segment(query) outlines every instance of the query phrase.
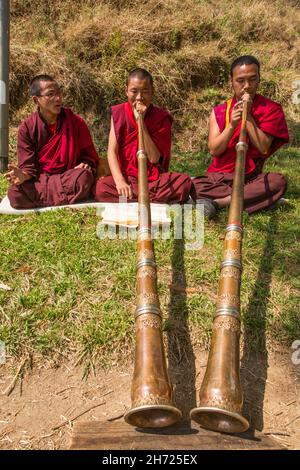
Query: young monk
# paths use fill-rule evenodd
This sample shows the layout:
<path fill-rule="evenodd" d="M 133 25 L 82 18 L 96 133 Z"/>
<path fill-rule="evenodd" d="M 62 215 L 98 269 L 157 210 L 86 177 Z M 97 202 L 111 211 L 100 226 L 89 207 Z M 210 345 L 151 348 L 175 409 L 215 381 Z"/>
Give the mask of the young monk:
<path fill-rule="evenodd" d="M 30 86 L 30 93 L 38 109 L 20 124 L 17 144 L 18 166 L 11 164 L 6 177 L 12 184 L 8 191 L 8 195 L 12 208 L 23 209 L 47 206 L 56 206 L 78 202 L 86 200 L 90 197 L 95 178 L 94 177 L 99 159 L 87 126 L 83 119 L 68 108 L 63 107 L 63 93 L 55 79 L 48 75 L 38 75 L 32 79 Z"/>
<path fill-rule="evenodd" d="M 148 175 L 150 202 L 173 203 L 183 203 L 188 199 L 191 188 L 191 181 L 188 175 L 168 171 L 170 159 L 172 118 L 167 111 L 152 104 L 154 90 L 152 77 L 149 72 L 141 68 L 137 68 L 129 73 L 126 88 L 127 102 L 111 107 L 111 126 L 108 147 L 108 162 L 110 167 L 111 175 L 97 181 L 95 196 L 97 201 L 118 202 L 120 196 L 126 197 L 131 201 L 137 201 L 138 193 L 138 167 L 136 155 L 138 148 L 138 128 L 135 115 L 135 111 L 143 114 L 145 127 L 144 135 L 145 147 L 148 158 Z"/>
<path fill-rule="evenodd" d="M 246 125 L 248 150 L 246 157 L 244 199 L 244 209 L 249 213 L 264 209 L 274 204 L 284 195 L 287 185 L 284 176 L 278 173 L 262 173 L 265 161 L 278 149 L 289 140 L 289 136 L 284 114 L 279 104 L 257 93 L 260 79 L 260 64 L 254 56 L 243 56 L 236 59 L 231 66 L 231 82 L 234 93 L 233 97 L 223 104 L 216 106 L 210 115 L 208 147 L 213 158 L 205 176 L 196 177 L 193 181 L 196 197 L 200 202 L 204 203 L 204 209 L 209 218 L 216 214 L 216 209 L 230 205 L 235 166 L 236 152 L 235 147 L 239 139 L 243 104 L 248 101 L 248 112 Z"/>

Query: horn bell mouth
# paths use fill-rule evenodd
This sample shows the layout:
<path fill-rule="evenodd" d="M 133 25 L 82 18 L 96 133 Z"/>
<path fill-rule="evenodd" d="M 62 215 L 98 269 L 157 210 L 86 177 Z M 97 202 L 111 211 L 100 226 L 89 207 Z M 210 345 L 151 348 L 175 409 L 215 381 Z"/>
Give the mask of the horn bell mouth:
<path fill-rule="evenodd" d="M 182 417 L 182 413 L 176 407 L 167 405 L 145 405 L 134 408 L 127 412 L 124 418 L 127 423 L 136 427 L 141 428 L 161 428 L 171 426 L 179 421 Z"/>
<path fill-rule="evenodd" d="M 218 432 L 232 434 L 245 432 L 249 428 L 249 424 L 247 420 L 241 414 L 234 412 L 229 411 L 214 407 L 207 407 L 203 406 L 203 407 L 194 408 L 190 413 L 190 417 L 204 428 Z"/>

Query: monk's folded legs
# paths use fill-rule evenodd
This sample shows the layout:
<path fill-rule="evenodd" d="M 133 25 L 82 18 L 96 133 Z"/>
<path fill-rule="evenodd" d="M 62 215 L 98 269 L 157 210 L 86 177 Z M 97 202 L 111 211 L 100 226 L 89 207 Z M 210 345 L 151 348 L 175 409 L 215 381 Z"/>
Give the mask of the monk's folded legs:
<path fill-rule="evenodd" d="M 244 192 L 244 208 L 246 212 L 251 213 L 270 207 L 282 197 L 286 191 L 287 185 L 284 176 L 278 173 L 261 173 L 247 178 L 245 183 Z M 232 192 L 233 174 L 219 173 L 210 172 L 204 176 L 193 178 L 193 188 L 191 194 L 193 199 L 208 198 L 213 200 L 218 203 L 219 207 L 223 207 L 229 204 Z"/>
<path fill-rule="evenodd" d="M 92 172 L 85 169 L 79 168 L 69 170 L 58 176 L 61 176 L 61 184 L 63 189 L 62 198 L 67 202 L 63 202 L 63 204 L 73 204 L 79 202 L 85 201 L 93 197 L 91 193 L 94 183 L 94 176 Z M 52 191 L 52 194 L 49 193 L 49 198 L 52 198 L 56 202 L 56 195 Z M 61 205 L 56 203 L 56 205 Z"/>
<path fill-rule="evenodd" d="M 8 196 L 11 206 L 16 209 L 26 209 L 40 207 L 55 206 L 72 204 L 86 200 L 91 197 L 91 192 L 94 182 L 94 177 L 92 173 L 85 169 L 80 168 L 68 170 L 61 174 L 53 175 L 41 174 L 37 181 L 30 180 L 20 185 L 12 185 L 8 191 Z"/>
<path fill-rule="evenodd" d="M 119 202 L 119 196 L 114 180 L 112 176 L 107 176 L 97 180 L 95 188 L 95 193 L 94 197 L 96 201 L 101 202 Z M 134 195 L 133 199 L 130 199 L 131 202 L 137 201 L 137 195 Z"/>
<path fill-rule="evenodd" d="M 205 198 L 216 200 L 227 200 L 231 197 L 232 189 L 233 175 L 229 174 L 221 173 L 216 173 L 212 172 L 210 173 L 206 173 L 206 175 L 193 178 L 192 183 L 192 188 L 191 195 L 194 200 Z"/>
<path fill-rule="evenodd" d="M 186 202 L 189 198 L 192 186 L 192 182 L 189 175 L 175 172 L 164 172 L 166 173 L 161 173 L 159 178 L 157 181 L 151 182 L 149 184 L 150 201 L 158 203 L 167 203 L 171 204 L 178 203 L 180 204 Z"/>
<path fill-rule="evenodd" d="M 167 172 L 165 173 L 161 173 L 158 180 L 149 183 L 149 193 L 151 202 L 160 203 L 183 203 L 188 200 L 192 185 L 191 179 L 188 175 L 174 172 Z M 119 202 L 119 197 L 114 180 L 112 176 L 108 176 L 97 181 L 95 192 L 95 199 L 100 202 Z M 138 185 L 137 178 L 133 177 L 128 177 L 128 182 L 131 186 L 133 197 L 129 202 L 136 202 L 138 198 Z"/>
<path fill-rule="evenodd" d="M 11 206 L 15 209 L 29 209 L 44 206 L 40 198 L 39 192 L 36 190 L 34 181 L 29 180 L 31 181 L 27 181 L 20 185 L 12 185 L 8 190 L 8 196 Z"/>
<path fill-rule="evenodd" d="M 244 191 L 244 208 L 249 214 L 270 207 L 275 203 L 285 194 L 287 187 L 287 183 L 285 178 L 282 174 L 276 173 L 261 173 L 253 180 L 246 183 Z"/>

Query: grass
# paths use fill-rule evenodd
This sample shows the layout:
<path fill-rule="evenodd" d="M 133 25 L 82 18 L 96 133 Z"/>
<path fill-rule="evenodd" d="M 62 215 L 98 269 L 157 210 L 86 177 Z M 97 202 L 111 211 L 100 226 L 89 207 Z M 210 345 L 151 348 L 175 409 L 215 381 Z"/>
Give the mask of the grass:
<path fill-rule="evenodd" d="M 146 67 L 154 75 L 156 104 L 168 107 L 175 118 L 176 145 L 171 169 L 196 175 L 204 172 L 210 160 L 206 145 L 209 112 L 213 106 L 223 101 L 229 95 L 228 74 L 230 62 L 239 54 L 254 54 L 262 63 L 261 91 L 283 105 L 288 120 L 292 147 L 282 150 L 268 162 L 268 170 L 282 171 L 289 179 L 288 197 L 291 207 L 245 217 L 246 233 L 243 252 L 242 314 L 245 340 L 255 348 L 262 348 L 265 334 L 289 346 L 300 334 L 299 312 L 299 198 L 300 176 L 298 164 L 300 154 L 299 107 L 292 102 L 293 85 L 299 77 L 300 12 L 295 2 L 258 0 L 200 1 L 191 0 L 141 1 L 138 5 L 131 0 L 37 0 L 11 0 L 10 105 L 11 128 L 10 153 L 13 161 L 16 142 L 16 126 L 33 108 L 27 93 L 31 76 L 41 73 L 52 73 L 65 88 L 65 103 L 84 116 L 89 125 L 100 154 L 106 152 L 109 121 L 108 106 L 124 100 L 124 84 L 127 71 L 136 66 Z M 84 359 L 88 371 L 96 359 L 104 365 L 133 350 L 133 314 L 135 306 L 135 242 L 127 240 L 99 240 L 96 236 L 97 217 L 93 210 L 77 211 L 62 210 L 38 215 L 0 216 L 0 281 L 12 290 L 0 289 L 0 339 L 5 342 L 10 355 L 17 356 L 27 352 L 47 356 L 64 355 Z M 185 330 L 195 345 L 207 346 L 210 335 L 222 248 L 222 236 L 228 215 L 223 211 L 216 222 L 207 222 L 205 226 L 205 246 L 197 252 L 186 250 L 183 240 L 159 240 L 155 242 L 159 279 L 159 294 L 165 320 L 165 331 L 182 339 Z M 169 288 L 170 284 L 188 287 L 186 295 Z M 0 174 L 0 195 L 7 190 L 6 180 Z"/>
<path fill-rule="evenodd" d="M 8 355 L 17 356 L 27 353 L 46 356 L 61 354 L 85 360 L 87 371 L 96 361 L 104 365 L 127 355 L 133 348 L 133 316 L 135 305 L 135 263 L 136 243 L 129 240 L 99 240 L 96 236 L 97 217 L 93 208 L 80 211 L 61 210 L 39 214 L 19 216 L 0 216 L 1 245 L 0 262 L 0 281 L 12 290 L 0 290 L 0 339 L 6 343 Z M 243 246 L 243 261 L 244 267 L 241 299 L 244 331 L 250 344 L 256 349 L 260 348 L 263 335 L 289 345 L 300 336 L 300 320 L 298 310 L 300 288 L 299 215 L 300 207 L 299 200 L 300 174 L 298 169 L 299 149 L 289 148 L 280 151 L 268 164 L 268 171 L 282 171 L 290 180 L 287 196 L 290 202 L 290 208 L 263 212 L 252 216 L 245 215 L 246 234 Z M 182 321 L 188 326 L 192 344 L 206 347 L 209 341 L 217 288 L 222 247 L 221 239 L 228 216 L 225 211 L 220 213 L 218 221 L 205 222 L 205 246 L 199 251 L 186 251 L 182 240 L 156 240 L 155 247 L 158 269 L 158 289 L 165 320 L 165 330 L 180 337 Z M 193 174 L 204 172 L 209 157 L 204 154 L 178 153 L 173 162 L 173 170 L 189 171 Z M 170 284 L 188 288 L 186 294 L 170 290 Z M 4 195 L 7 184 L 1 175 L 0 190 Z"/>

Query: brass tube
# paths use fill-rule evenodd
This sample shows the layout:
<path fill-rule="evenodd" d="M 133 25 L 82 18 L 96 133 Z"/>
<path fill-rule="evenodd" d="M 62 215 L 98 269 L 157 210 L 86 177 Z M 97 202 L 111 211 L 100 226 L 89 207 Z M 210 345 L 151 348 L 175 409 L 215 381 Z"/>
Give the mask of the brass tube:
<path fill-rule="evenodd" d="M 205 428 L 226 433 L 238 433 L 246 431 L 249 427 L 249 423 L 242 415 L 243 396 L 240 381 L 240 292 L 242 265 L 242 239 L 243 233 L 242 220 L 244 193 L 245 161 L 247 149 L 246 138 L 246 127 L 247 103 L 244 103 L 241 128 L 238 144 L 236 146 L 237 154 L 231 201 L 229 211 L 228 223 L 226 231 L 219 283 L 217 306 L 213 323 L 211 344 L 206 372 L 202 384 L 199 395 L 200 406 L 190 411 L 191 418 Z"/>
<path fill-rule="evenodd" d="M 181 412 L 172 403 L 172 386 L 169 380 L 162 336 L 162 318 L 157 291 L 157 274 L 151 230 L 151 215 L 149 198 L 147 168 L 147 155 L 145 150 L 143 132 L 143 117 L 140 113 L 138 117 L 139 143 L 137 155 L 138 163 L 138 197 L 139 219 L 137 249 L 137 306 L 135 316 L 135 362 L 131 393 L 132 407 L 125 415 L 125 421 L 130 424 L 142 428 L 159 428 L 169 426 L 177 422 L 181 417 Z"/>

